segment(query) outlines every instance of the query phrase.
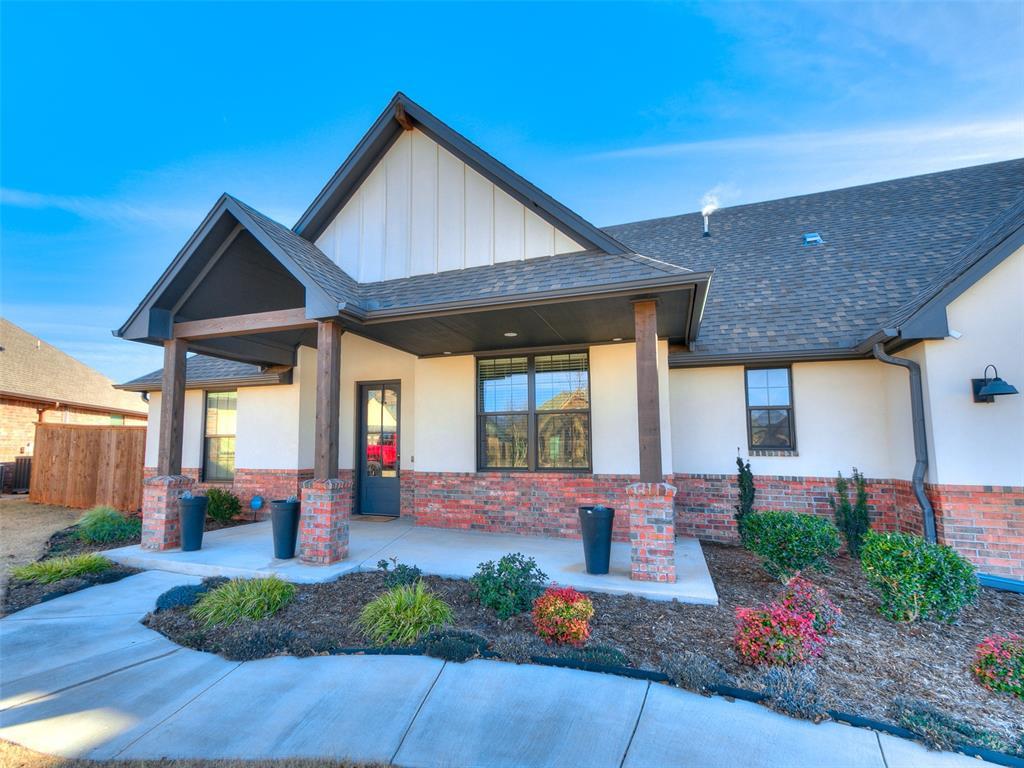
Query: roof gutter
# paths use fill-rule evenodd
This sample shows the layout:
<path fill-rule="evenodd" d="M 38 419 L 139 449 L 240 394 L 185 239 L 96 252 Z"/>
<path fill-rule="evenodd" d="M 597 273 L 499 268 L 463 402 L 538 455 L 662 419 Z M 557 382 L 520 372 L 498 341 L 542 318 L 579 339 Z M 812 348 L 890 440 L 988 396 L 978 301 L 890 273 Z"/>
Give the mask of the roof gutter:
<path fill-rule="evenodd" d="M 925 492 L 924 480 L 928 466 L 927 438 L 921 373 L 919 364 L 912 360 L 894 357 L 886 353 L 882 342 L 876 342 L 872 347 L 873 356 L 882 363 L 902 367 L 908 370 L 913 428 L 914 447 L 916 459 L 912 477 L 912 486 L 923 515 L 923 522 L 925 537 L 930 543 L 936 543 L 937 539 L 934 511 Z"/>

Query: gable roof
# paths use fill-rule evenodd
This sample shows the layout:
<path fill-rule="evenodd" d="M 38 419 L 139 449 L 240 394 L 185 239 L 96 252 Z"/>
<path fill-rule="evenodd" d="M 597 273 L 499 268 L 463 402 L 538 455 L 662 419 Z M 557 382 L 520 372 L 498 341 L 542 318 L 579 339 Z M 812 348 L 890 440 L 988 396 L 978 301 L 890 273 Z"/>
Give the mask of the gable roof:
<path fill-rule="evenodd" d="M 607 227 L 608 231 L 636 251 L 671 263 L 714 274 L 698 337 L 689 351 L 675 351 L 669 356 L 672 366 L 722 364 L 733 362 L 855 357 L 866 355 L 865 342 L 891 325 L 904 305 L 916 306 L 936 283 L 945 283 L 989 243 L 987 228 L 1019 226 L 1023 212 L 1016 206 L 1024 187 L 1024 159 L 1020 159 L 722 209 L 710 216 L 710 237 L 702 237 L 702 217 L 697 213 Z M 802 245 L 802 234 L 819 231 L 825 242 L 821 245 Z"/>
<path fill-rule="evenodd" d="M 291 383 L 291 370 L 269 369 L 256 365 L 202 355 L 189 355 L 186 359 L 186 389 L 192 389 L 213 386 L 253 386 Z M 114 386 L 118 389 L 138 392 L 149 391 L 160 391 L 162 387 L 162 369 L 158 369 L 125 383 Z"/>
<path fill-rule="evenodd" d="M 310 241 L 315 241 L 359 185 L 369 174 L 402 131 L 414 124 L 436 142 L 501 188 L 525 206 L 590 249 L 613 254 L 629 252 L 629 249 L 604 230 L 599 229 L 494 158 L 402 93 L 398 92 L 296 224 L 293 230 Z"/>
<path fill-rule="evenodd" d="M 99 411 L 146 415 L 148 410 L 143 402 L 136 396 L 116 390 L 112 381 L 97 371 L 5 319 L 0 317 L 0 391 L 5 396 L 19 396 L 33 401 L 65 404 Z"/>

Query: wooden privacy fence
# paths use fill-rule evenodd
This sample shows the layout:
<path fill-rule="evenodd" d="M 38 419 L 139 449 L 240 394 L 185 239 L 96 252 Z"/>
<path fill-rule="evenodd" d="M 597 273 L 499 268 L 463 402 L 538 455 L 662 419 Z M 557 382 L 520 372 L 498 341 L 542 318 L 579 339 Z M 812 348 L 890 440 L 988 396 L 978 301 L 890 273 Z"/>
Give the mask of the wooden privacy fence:
<path fill-rule="evenodd" d="M 141 508 L 146 427 L 79 425 L 38 423 L 36 429 L 29 498 L 33 502 L 86 509 L 98 505 L 108 505 L 123 511 L 135 511 Z"/>

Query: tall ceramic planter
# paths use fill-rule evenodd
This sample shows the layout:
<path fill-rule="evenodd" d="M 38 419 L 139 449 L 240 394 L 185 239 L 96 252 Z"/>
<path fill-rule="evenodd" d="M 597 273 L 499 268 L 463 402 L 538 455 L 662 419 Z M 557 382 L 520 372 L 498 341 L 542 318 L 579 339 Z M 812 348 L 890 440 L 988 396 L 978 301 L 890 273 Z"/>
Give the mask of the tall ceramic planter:
<path fill-rule="evenodd" d="M 274 556 L 278 559 L 290 559 L 295 557 L 295 553 L 300 512 L 300 502 L 293 498 L 285 500 L 271 500 L 271 513 L 274 547 Z"/>
<path fill-rule="evenodd" d="M 180 505 L 181 545 L 182 551 L 195 551 L 201 549 L 206 517 L 207 497 L 186 495 L 181 498 Z"/>

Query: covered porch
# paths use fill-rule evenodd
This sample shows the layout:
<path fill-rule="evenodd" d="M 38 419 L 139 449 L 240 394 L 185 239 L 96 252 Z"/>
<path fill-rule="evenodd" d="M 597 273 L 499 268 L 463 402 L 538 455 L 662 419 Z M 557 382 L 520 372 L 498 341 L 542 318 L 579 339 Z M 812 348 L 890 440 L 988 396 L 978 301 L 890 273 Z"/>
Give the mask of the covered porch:
<path fill-rule="evenodd" d="M 270 521 L 207 532 L 202 549 L 194 552 L 154 552 L 135 545 L 105 552 L 110 559 L 127 566 L 206 577 L 216 576 L 249 578 L 275 575 L 298 584 L 329 581 L 348 573 L 375 570 L 379 560 L 392 558 L 419 567 L 424 573 L 452 578 L 470 578 L 482 561 L 496 560 L 508 552 L 520 552 L 535 559 L 552 582 L 586 591 L 635 595 L 654 600 L 674 600 L 696 604 L 718 604 L 717 595 L 697 539 L 679 539 L 673 548 L 677 579 L 672 582 L 635 581 L 630 578 L 630 544 L 620 541 L 612 544 L 611 566 L 608 575 L 587 575 L 580 540 L 441 529 L 414 525 L 410 519 L 374 520 L 356 516 L 349 521 L 350 543 L 347 558 L 326 566 L 309 566 L 298 560 L 275 560 L 272 555 Z"/>

